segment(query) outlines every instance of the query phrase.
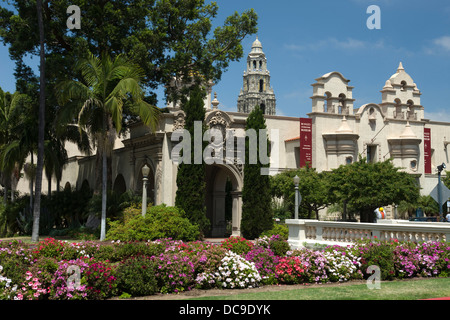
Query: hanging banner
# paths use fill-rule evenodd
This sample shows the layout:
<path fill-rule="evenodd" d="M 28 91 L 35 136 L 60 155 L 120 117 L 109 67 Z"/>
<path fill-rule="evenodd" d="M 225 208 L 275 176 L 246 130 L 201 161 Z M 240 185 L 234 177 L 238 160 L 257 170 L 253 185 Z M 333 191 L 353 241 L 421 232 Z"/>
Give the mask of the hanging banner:
<path fill-rule="evenodd" d="M 312 119 L 308 118 L 300 118 L 300 168 L 304 167 L 308 162 L 311 167 L 312 165 Z"/>
<path fill-rule="evenodd" d="M 425 174 L 431 174 L 432 172 L 431 159 L 431 129 L 429 128 L 424 128 L 424 158 Z"/>

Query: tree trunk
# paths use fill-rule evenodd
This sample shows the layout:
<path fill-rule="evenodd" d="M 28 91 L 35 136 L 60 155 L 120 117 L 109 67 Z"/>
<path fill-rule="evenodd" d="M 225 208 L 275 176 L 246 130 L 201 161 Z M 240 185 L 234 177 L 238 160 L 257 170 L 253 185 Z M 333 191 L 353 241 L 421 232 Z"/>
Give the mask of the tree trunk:
<path fill-rule="evenodd" d="M 44 144 L 45 114 L 45 64 L 44 31 L 42 9 L 42 0 L 37 0 L 37 9 L 40 43 L 40 89 L 38 125 L 38 145 L 37 166 L 36 175 L 35 196 L 35 200 L 33 214 L 33 223 L 32 236 L 31 240 L 36 243 L 39 239 L 39 230 L 40 210 L 42 179 L 43 168 Z"/>
<path fill-rule="evenodd" d="M 107 158 L 106 154 L 103 154 L 103 163 L 102 174 L 103 178 L 102 185 L 102 205 L 101 226 L 101 232 L 100 239 L 102 242 L 105 238 L 106 220 L 106 214 L 107 194 Z"/>

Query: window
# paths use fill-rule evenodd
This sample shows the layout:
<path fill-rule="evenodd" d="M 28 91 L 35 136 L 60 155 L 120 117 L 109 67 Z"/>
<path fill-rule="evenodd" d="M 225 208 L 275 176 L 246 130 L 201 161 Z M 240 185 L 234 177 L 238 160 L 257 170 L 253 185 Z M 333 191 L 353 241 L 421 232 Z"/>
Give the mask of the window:
<path fill-rule="evenodd" d="M 339 95 L 339 114 L 341 114 L 345 112 L 346 108 L 346 95 L 342 93 L 340 94 Z"/>
<path fill-rule="evenodd" d="M 404 81 L 401 81 L 401 87 L 402 85 L 401 89 L 402 91 L 406 91 L 406 85 L 407 85 L 406 81 L 402 80 Z"/>
<path fill-rule="evenodd" d="M 259 92 L 263 92 L 264 90 L 264 81 L 262 78 L 259 83 Z"/>
<path fill-rule="evenodd" d="M 345 158 L 345 164 L 348 165 L 353 163 L 353 157 L 349 156 Z"/>
<path fill-rule="evenodd" d="M 324 96 L 325 96 L 324 111 L 325 112 L 330 112 L 331 110 L 331 103 L 330 98 L 331 100 L 331 94 L 330 92 L 326 92 Z"/>
<path fill-rule="evenodd" d="M 376 162 L 377 157 L 376 156 L 377 149 L 377 145 L 367 145 L 367 152 L 366 150 L 367 158 L 367 163 L 372 163 Z"/>
<path fill-rule="evenodd" d="M 416 171 L 417 169 L 417 162 L 416 160 L 412 160 L 410 163 L 410 166 L 411 170 Z"/>
<path fill-rule="evenodd" d="M 261 109 L 263 114 L 266 114 L 266 111 L 265 104 L 263 103 L 260 104 L 260 109 Z"/>

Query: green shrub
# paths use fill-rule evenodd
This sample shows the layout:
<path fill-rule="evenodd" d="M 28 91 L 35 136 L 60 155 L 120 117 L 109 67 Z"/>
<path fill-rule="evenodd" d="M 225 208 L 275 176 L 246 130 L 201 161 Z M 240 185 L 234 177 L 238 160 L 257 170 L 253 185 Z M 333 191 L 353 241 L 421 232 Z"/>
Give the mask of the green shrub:
<path fill-rule="evenodd" d="M 183 211 L 175 207 L 168 207 L 164 205 L 150 207 L 147 211 L 145 218 L 141 216 L 140 212 L 134 208 L 124 210 L 124 219 L 120 220 L 109 222 L 110 227 L 105 238 L 109 240 L 134 241 L 139 241 L 154 240 L 164 238 L 171 238 L 175 240 L 189 241 L 193 241 L 198 239 L 200 235 L 199 229 L 197 225 L 193 225 L 185 216 Z"/>
<path fill-rule="evenodd" d="M 269 247 L 276 256 L 280 256 L 281 257 L 286 255 L 286 252 L 290 250 L 290 246 L 286 239 L 283 238 L 278 235 L 273 235 L 269 240 Z"/>
<path fill-rule="evenodd" d="M 119 264 L 116 274 L 117 288 L 122 294 L 124 297 L 127 294 L 133 296 L 143 296 L 155 294 L 158 290 L 157 280 L 155 276 L 156 270 L 156 263 L 151 258 L 144 256 L 136 256 L 125 260 Z"/>
<path fill-rule="evenodd" d="M 373 274 L 371 274 L 366 272 L 368 267 L 374 265 L 380 267 L 381 276 L 381 280 L 392 280 L 395 276 L 394 255 L 393 251 L 395 247 L 391 243 L 384 241 L 365 241 L 360 243 L 353 248 L 353 254 L 357 256 L 361 257 L 361 270 L 363 273 L 365 280 Z"/>
<path fill-rule="evenodd" d="M 261 236 L 266 236 L 270 237 L 274 235 L 279 235 L 282 239 L 287 240 L 289 235 L 289 231 L 287 225 L 283 224 L 275 224 L 273 228 L 262 233 Z"/>

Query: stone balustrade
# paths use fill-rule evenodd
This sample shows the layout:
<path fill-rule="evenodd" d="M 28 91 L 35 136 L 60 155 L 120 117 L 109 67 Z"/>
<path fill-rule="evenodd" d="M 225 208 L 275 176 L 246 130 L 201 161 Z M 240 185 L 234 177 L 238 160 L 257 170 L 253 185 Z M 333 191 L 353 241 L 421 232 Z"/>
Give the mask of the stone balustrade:
<path fill-rule="evenodd" d="M 286 224 L 289 229 L 289 236 L 288 241 L 292 248 L 299 248 L 304 246 L 309 243 L 330 244 L 349 245 L 353 243 L 357 240 L 372 239 L 386 240 L 395 239 L 399 241 L 411 241 L 415 242 L 428 241 L 450 241 L 450 223 L 430 222 L 414 222 L 399 220 L 383 220 L 376 223 L 342 222 L 337 222 L 300 219 L 287 219 Z"/>

